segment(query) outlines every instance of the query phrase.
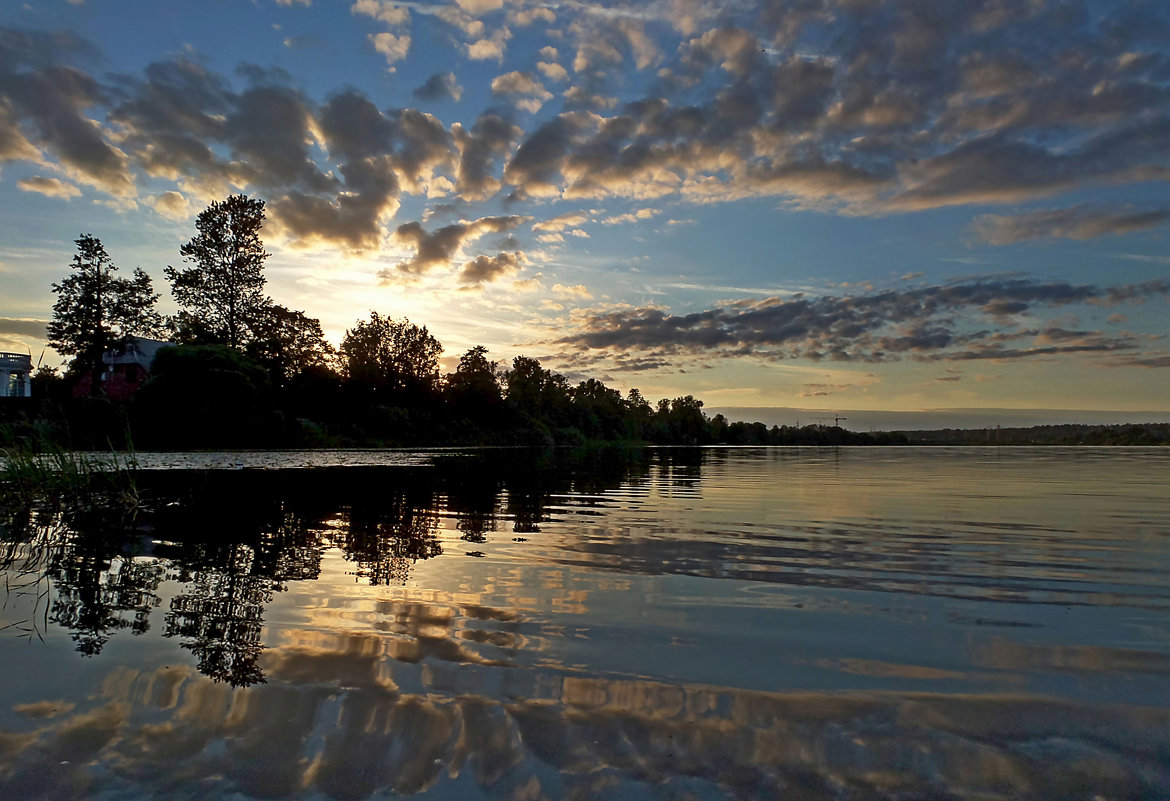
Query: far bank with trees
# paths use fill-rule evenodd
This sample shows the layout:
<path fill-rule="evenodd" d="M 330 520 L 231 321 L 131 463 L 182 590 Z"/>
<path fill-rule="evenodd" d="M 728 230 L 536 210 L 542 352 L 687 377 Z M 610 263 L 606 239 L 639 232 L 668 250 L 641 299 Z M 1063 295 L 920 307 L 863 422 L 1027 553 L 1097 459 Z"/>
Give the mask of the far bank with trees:
<path fill-rule="evenodd" d="M 195 218 L 196 234 L 179 248 L 186 266 L 164 270 L 179 312 L 166 320 L 154 309 L 157 298 L 149 276 L 139 268 L 124 278 L 96 236 L 81 235 L 68 277 L 52 286 L 57 298 L 48 332 L 50 345 L 71 359 L 63 376 L 43 367 L 34 377 L 34 399 L 2 410 L 8 438 L 34 438 L 72 447 L 200 448 L 352 446 L 416 446 L 458 444 L 525 445 L 575 445 L 590 441 L 620 441 L 665 444 L 866 444 L 897 440 L 825 426 L 773 427 L 706 416 L 702 401 L 690 395 L 651 403 L 635 388 L 624 395 L 594 378 L 574 384 L 530 357 L 518 356 L 508 366 L 490 359 L 486 347 L 474 346 L 461 356 L 454 372 L 442 374 L 439 361 L 444 347 L 425 326 L 372 312 L 349 328 L 336 349 L 324 338 L 319 320 L 276 303 L 265 292 L 264 202 L 241 194 L 213 203 Z M 148 377 L 131 392 L 108 393 L 111 355 L 145 349 L 141 343 L 152 343 Z"/>

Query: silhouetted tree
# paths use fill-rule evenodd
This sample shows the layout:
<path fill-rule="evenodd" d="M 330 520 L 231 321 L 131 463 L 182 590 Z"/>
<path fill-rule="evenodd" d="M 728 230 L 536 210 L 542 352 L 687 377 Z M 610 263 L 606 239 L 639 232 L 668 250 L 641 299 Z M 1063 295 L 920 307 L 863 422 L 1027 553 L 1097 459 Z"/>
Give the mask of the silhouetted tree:
<path fill-rule="evenodd" d="M 438 357 L 442 351 L 442 344 L 423 327 L 416 326 L 406 319 L 396 320 L 371 312 L 369 321 L 357 321 L 353 328 L 346 331 L 339 352 L 344 376 L 348 381 L 375 389 L 387 399 L 410 404 L 432 396 L 437 390 L 439 373 Z"/>
<path fill-rule="evenodd" d="M 577 426 L 586 436 L 597 439 L 617 439 L 627 435 L 626 424 L 626 408 L 619 391 L 608 387 L 596 379 L 590 379 L 580 382 L 571 392 L 572 403 L 576 412 Z"/>
<path fill-rule="evenodd" d="M 521 416 L 554 428 L 567 423 L 570 415 L 570 405 L 569 386 L 564 376 L 542 368 L 538 360 L 528 357 L 521 356 L 514 358 L 512 368 L 505 373 L 508 404 Z"/>
<path fill-rule="evenodd" d="M 671 400 L 660 399 L 655 417 L 656 433 L 660 441 L 676 444 L 702 444 L 709 441 L 708 421 L 702 411 L 703 402 L 690 395 Z"/>
<path fill-rule="evenodd" d="M 154 361 L 151 378 L 135 397 L 135 416 L 139 426 L 136 432 L 144 442 L 183 447 L 211 447 L 244 443 L 255 444 L 262 434 L 262 419 L 268 411 L 269 390 L 266 372 L 242 353 L 222 345 L 188 345 L 161 349 Z"/>
<path fill-rule="evenodd" d="M 309 317 L 304 312 L 291 310 L 281 305 L 271 305 L 260 313 L 252 330 L 253 339 L 246 348 L 247 354 L 268 370 L 274 389 L 282 389 L 292 379 L 311 367 L 326 367 L 335 354 L 332 346 L 325 340 L 319 320 Z"/>
<path fill-rule="evenodd" d="M 150 277 L 140 268 L 135 269 L 132 278 L 120 278 L 112 275 L 117 269 L 98 238 L 85 233 L 76 242 L 78 250 L 72 261 L 73 273 L 51 289 L 58 296 L 47 331 L 49 344 L 61 354 L 76 357 L 77 372 L 91 371 L 90 395 L 99 395 L 101 390 L 102 355 L 107 351 L 122 346 L 133 336 L 154 336 L 161 327 L 161 317 L 153 307 L 159 295 L 154 293 Z"/>
<path fill-rule="evenodd" d="M 225 345 L 239 349 L 251 339 L 253 327 L 259 324 L 263 313 L 270 302 L 263 290 L 266 280 L 262 271 L 267 254 L 259 234 L 264 221 L 264 201 L 241 195 L 231 195 L 223 202 L 213 202 L 196 219 L 197 235 L 180 247 L 180 254 L 195 267 L 181 270 L 168 266 L 165 271 L 175 299 L 181 309 L 175 321 L 176 335 L 183 341 Z"/>
<path fill-rule="evenodd" d="M 502 403 L 502 395 L 499 378 L 497 374 L 498 364 L 487 359 L 487 349 L 482 345 L 471 348 L 461 356 L 457 369 L 446 377 L 446 390 L 453 414 L 457 418 L 463 417 L 479 423 L 493 420 L 498 414 Z"/>
<path fill-rule="evenodd" d="M 653 407 L 637 388 L 631 388 L 625 401 L 627 419 L 632 429 L 631 434 L 636 438 L 645 438 L 650 428 L 654 412 Z"/>

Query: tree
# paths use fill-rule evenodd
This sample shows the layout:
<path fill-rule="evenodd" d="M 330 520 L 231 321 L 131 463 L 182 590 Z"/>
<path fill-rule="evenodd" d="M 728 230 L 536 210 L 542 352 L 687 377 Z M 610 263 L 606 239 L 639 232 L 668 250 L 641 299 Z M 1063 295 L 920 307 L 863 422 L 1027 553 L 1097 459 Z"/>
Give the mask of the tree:
<path fill-rule="evenodd" d="M 58 296 L 53 308 L 53 318 L 47 327 L 48 343 L 61 354 L 76 357 L 77 364 L 91 373 L 90 395 L 98 395 L 101 390 L 102 355 L 109 350 L 124 346 L 132 336 L 153 336 L 161 327 L 161 317 L 153 307 L 159 295 L 154 293 L 150 277 L 140 268 L 135 269 L 132 278 L 120 278 L 112 275 L 117 269 L 98 238 L 85 233 L 76 242 L 78 250 L 72 261 L 73 273 L 58 284 L 52 284 L 52 291 Z"/>
<path fill-rule="evenodd" d="M 341 365 L 347 380 L 373 388 L 400 401 L 410 402 L 431 396 L 437 390 L 438 376 L 438 357 L 442 351 L 442 344 L 423 327 L 416 326 L 406 319 L 399 321 L 371 312 L 369 321 L 358 321 L 354 328 L 347 330 L 339 350 Z"/>
<path fill-rule="evenodd" d="M 570 403 L 568 382 L 563 376 L 541 367 L 538 360 L 530 357 L 518 356 L 513 359 L 512 369 L 505 373 L 508 404 L 523 416 L 543 422 L 554 427 L 567 422 Z"/>
<path fill-rule="evenodd" d="M 489 419 L 498 413 L 502 403 L 502 395 L 496 362 L 487 359 L 487 348 L 477 344 L 461 356 L 457 369 L 446 377 L 447 395 L 453 411 L 457 417 L 464 417 L 479 421 Z"/>
<path fill-rule="evenodd" d="M 168 266 L 165 271 L 175 299 L 181 308 L 175 326 L 181 338 L 208 344 L 222 344 L 238 349 L 247 344 L 270 301 L 263 291 L 266 281 L 262 272 L 267 253 L 258 232 L 264 223 L 264 201 L 241 195 L 231 195 L 223 202 L 213 202 L 196 219 L 197 235 L 180 247 L 180 254 L 195 267 L 181 270 Z"/>
<path fill-rule="evenodd" d="M 281 305 L 270 305 L 260 314 L 252 330 L 253 340 L 247 345 L 246 353 L 268 369 L 274 389 L 284 389 L 289 381 L 311 367 L 326 367 L 334 356 L 333 348 L 325 339 L 318 319 L 309 317 L 304 312 L 291 310 Z"/>
<path fill-rule="evenodd" d="M 223 345 L 183 345 L 160 349 L 153 362 L 151 378 L 136 395 L 134 404 L 135 436 L 146 443 L 168 447 L 209 447 L 251 445 L 264 442 L 269 405 L 268 376 L 266 371 L 240 352 Z"/>

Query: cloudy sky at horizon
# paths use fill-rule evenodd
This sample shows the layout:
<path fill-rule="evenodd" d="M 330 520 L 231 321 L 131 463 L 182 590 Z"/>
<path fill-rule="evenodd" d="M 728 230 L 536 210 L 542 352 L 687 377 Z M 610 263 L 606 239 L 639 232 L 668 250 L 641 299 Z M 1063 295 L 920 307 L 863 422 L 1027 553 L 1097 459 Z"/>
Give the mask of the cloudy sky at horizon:
<path fill-rule="evenodd" d="M 320 318 L 332 342 L 371 310 L 428 325 L 450 357 L 480 343 L 501 361 L 523 352 L 576 380 L 590 375 L 654 398 L 692 393 L 714 406 L 896 410 L 934 408 L 1054 408 L 1170 411 L 1170 144 L 1170 7 L 1156 0 L 812 0 L 599 2 L 320 0 L 178 1 L 30 0 L 0 7 L 0 349 L 41 351 L 53 283 L 65 275 L 79 233 L 98 235 L 121 268 L 144 267 L 173 312 L 164 274 L 206 203 L 238 191 L 266 200 L 269 292 L 277 302 Z"/>

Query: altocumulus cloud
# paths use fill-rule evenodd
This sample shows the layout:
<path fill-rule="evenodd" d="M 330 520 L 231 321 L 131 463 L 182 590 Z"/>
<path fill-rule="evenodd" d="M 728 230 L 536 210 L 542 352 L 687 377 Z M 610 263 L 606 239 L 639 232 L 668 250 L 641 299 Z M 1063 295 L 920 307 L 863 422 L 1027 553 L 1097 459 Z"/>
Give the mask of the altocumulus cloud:
<path fill-rule="evenodd" d="M 489 233 L 502 233 L 513 229 L 525 221 L 524 217 L 513 215 L 480 218 L 472 221 L 455 223 L 427 232 L 419 222 L 404 223 L 397 228 L 396 237 L 400 242 L 413 246 L 415 250 L 414 256 L 408 260 L 398 263 L 392 270 L 388 268 L 379 272 L 379 277 L 384 281 L 392 280 L 395 275 L 420 275 L 435 267 L 447 266 L 466 245 Z M 476 270 L 467 273 L 465 267 L 465 275 L 475 274 Z M 484 268 L 483 275 L 488 274 L 488 269 Z"/>
<path fill-rule="evenodd" d="M 356 89 L 310 97 L 279 71 L 245 67 L 231 77 L 179 56 L 147 65 L 137 74 L 110 76 L 100 69 L 100 54 L 75 34 L 0 30 L 0 160 L 52 164 L 61 178 L 43 178 L 39 187 L 64 200 L 73 194 L 42 181 L 84 185 L 120 199 L 136 197 L 143 176 L 178 191 L 195 204 L 239 187 L 269 199 L 274 229 L 294 244 L 338 246 L 358 252 L 386 247 L 404 194 L 449 202 L 557 197 L 566 200 L 665 198 L 706 204 L 762 195 L 786 200 L 791 206 L 870 215 L 967 204 L 1016 204 L 1104 184 L 1162 181 L 1170 174 L 1170 85 L 1167 84 L 1166 40 L 1170 29 L 1165 3 L 1119 1 L 1099 7 L 1079 1 L 942 0 L 939 2 L 772 1 L 731 5 L 679 0 L 670 4 L 513 6 L 489 0 L 404 5 L 383 0 L 358 0 L 350 8 L 357 21 L 372 28 L 361 33 L 392 67 L 418 57 L 412 45 L 420 16 L 482 67 L 501 60 L 513 36 L 510 24 L 529 37 L 544 35 L 558 45 L 535 48 L 532 69 L 504 71 L 490 81 L 495 97 L 536 113 L 517 125 L 511 108 L 463 109 L 463 119 L 447 122 L 416 108 L 380 108 Z M 1112 211 L 1076 208 L 983 216 L 973 229 L 990 243 L 1047 237 L 1083 238 L 1162 225 L 1166 208 Z M 434 73 L 412 95 L 420 102 L 468 101 L 453 73 Z M 543 81 L 570 83 L 557 99 Z"/>
<path fill-rule="evenodd" d="M 1170 295 L 1170 281 L 1108 287 L 1015 279 L 990 279 L 847 296 L 793 297 L 744 300 L 685 315 L 674 315 L 655 307 L 628 308 L 578 315 L 575 329 L 554 343 L 609 354 L 757 355 L 765 358 L 876 362 L 907 358 L 920 361 L 1010 359 L 1078 353 L 1136 352 L 1144 341 L 1134 336 L 1019 322 L 1020 315 L 1038 310 L 1082 304 L 1108 306 Z"/>
<path fill-rule="evenodd" d="M 993 245 L 1004 245 L 1026 240 L 1054 238 L 1081 240 L 1107 235 L 1117 235 L 1154 228 L 1170 222 L 1170 209 L 1164 208 L 1144 210 L 1114 210 L 1081 205 L 1070 208 L 1035 211 L 1017 215 L 981 215 L 972 224 L 972 231 L 980 240 Z"/>

